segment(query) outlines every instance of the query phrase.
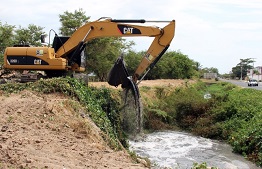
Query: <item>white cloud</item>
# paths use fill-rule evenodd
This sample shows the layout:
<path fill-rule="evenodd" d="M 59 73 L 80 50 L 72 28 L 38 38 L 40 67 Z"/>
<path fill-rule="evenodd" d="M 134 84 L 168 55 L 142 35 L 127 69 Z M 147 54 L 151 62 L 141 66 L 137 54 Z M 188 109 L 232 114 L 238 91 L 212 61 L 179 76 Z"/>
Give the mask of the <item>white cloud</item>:
<path fill-rule="evenodd" d="M 230 22 L 226 22 L 224 23 L 219 25 L 220 28 L 225 29 L 243 30 L 251 31 L 256 30 L 261 30 L 262 28 L 262 23 L 238 23 Z"/>
<path fill-rule="evenodd" d="M 75 1 L 67 0 L 47 0 L 43 1 L 37 0 L 25 0 L 21 1 L 13 0 L 9 0 L 1 3 L 0 10 L 0 21 L 3 23 L 7 22 L 9 24 L 18 26 L 20 25 L 25 27 L 32 23 L 36 25 L 44 27 L 47 32 L 51 29 L 58 31 L 60 24 L 58 15 L 66 11 L 72 12 L 81 8 L 85 11 L 87 16 L 91 16 L 91 22 L 101 17 L 111 17 L 115 19 L 135 19 L 158 20 L 176 20 L 176 34 L 169 50 L 180 50 L 191 58 L 199 62 L 205 67 L 217 67 L 221 73 L 229 72 L 239 61 L 240 58 L 246 58 L 250 57 L 257 58 L 256 63 L 262 65 L 261 49 L 262 39 L 262 0 L 211 0 L 163 0 L 159 1 L 145 0 L 141 1 L 137 0 L 128 1 L 118 0 L 102 0 L 98 1 L 82 0 Z M 138 50 L 145 50 L 149 45 L 152 39 L 142 38 L 135 38 L 137 44 L 135 48 Z"/>

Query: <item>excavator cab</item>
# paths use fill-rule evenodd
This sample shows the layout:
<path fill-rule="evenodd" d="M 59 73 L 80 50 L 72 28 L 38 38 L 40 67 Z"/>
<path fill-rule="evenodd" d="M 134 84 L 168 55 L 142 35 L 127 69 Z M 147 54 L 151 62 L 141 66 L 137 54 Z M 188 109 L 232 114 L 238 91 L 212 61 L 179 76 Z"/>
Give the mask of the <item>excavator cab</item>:
<path fill-rule="evenodd" d="M 73 50 L 66 55 L 66 57 L 68 61 L 68 65 L 74 65 L 72 64 L 77 63 L 81 68 L 85 69 L 86 65 L 86 64 L 85 47 L 80 48 L 82 49 L 77 48 Z M 63 46 L 70 38 L 70 36 L 55 36 L 53 41 L 52 48 L 54 48 L 54 51 L 57 52 L 59 48 Z M 80 51 L 77 51 L 78 50 Z"/>

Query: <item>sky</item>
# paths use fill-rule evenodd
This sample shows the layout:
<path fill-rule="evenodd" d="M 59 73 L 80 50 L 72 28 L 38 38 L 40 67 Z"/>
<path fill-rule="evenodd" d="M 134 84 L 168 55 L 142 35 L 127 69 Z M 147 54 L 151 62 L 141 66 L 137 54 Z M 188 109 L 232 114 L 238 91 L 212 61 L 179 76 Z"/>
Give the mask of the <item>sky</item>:
<path fill-rule="evenodd" d="M 176 21 L 175 36 L 168 51 L 179 51 L 187 56 L 191 59 L 200 63 L 204 69 L 213 67 L 218 69 L 220 74 L 229 73 L 233 67 L 240 63 L 240 59 L 253 58 L 254 62 L 254 66 L 262 66 L 262 0 L 164 0 L 92 0 L 44 0 L 10 0 L 1 2 L 0 9 L 0 23 L 5 24 L 26 27 L 31 24 L 44 27 L 44 31 L 48 34 L 50 29 L 54 29 L 58 33 L 61 26 L 59 19 L 59 14 L 63 14 L 66 11 L 73 12 L 82 8 L 86 15 L 91 17 L 89 21 L 94 21 L 102 17 L 110 17 L 114 19 L 135 19 Z M 147 50 L 153 39 L 146 37 L 129 38 L 137 44 L 133 47 L 135 51 Z M 165 25 L 156 23 L 149 23 L 161 27 Z"/>

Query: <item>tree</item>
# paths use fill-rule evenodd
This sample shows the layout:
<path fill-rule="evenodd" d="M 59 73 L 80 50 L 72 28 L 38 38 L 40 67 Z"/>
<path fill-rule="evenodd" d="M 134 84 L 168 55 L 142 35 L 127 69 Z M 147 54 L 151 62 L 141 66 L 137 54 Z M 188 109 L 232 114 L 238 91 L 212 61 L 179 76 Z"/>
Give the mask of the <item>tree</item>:
<path fill-rule="evenodd" d="M 249 64 L 255 63 L 253 62 L 255 61 L 251 58 L 246 58 L 248 59 L 240 59 L 240 63 L 239 63 L 234 67 L 232 69 L 232 78 L 234 78 L 238 77 L 240 80 L 241 76 L 241 74 L 243 79 L 246 75 L 247 77 L 247 74 L 248 70 L 253 68 L 253 66 Z"/>
<path fill-rule="evenodd" d="M 200 62 L 194 61 L 194 62 L 193 66 L 196 71 L 200 71 L 202 68 L 202 64 L 201 66 Z"/>
<path fill-rule="evenodd" d="M 218 69 L 213 67 L 207 68 L 209 67 L 206 67 L 202 69 L 202 73 L 215 73 L 219 74 Z"/>
<path fill-rule="evenodd" d="M 85 52 L 85 53 L 87 57 L 87 65 L 86 69 L 87 71 L 95 73 L 97 77 L 98 77 L 100 81 L 106 81 L 107 79 L 108 74 L 115 61 L 120 54 L 125 50 L 130 48 L 133 44 L 133 42 L 126 42 L 125 39 L 121 38 L 113 37 L 104 37 L 102 38 L 98 38 L 87 42 L 87 46 Z M 85 16 L 85 12 L 82 9 L 76 10 L 73 13 L 67 11 L 63 13 L 65 14 L 59 15 L 62 26 L 60 29 L 62 35 L 65 36 L 70 36 L 81 26 L 87 23 L 90 17 Z"/>
<path fill-rule="evenodd" d="M 215 73 L 219 74 L 219 72 L 217 68 L 211 67 L 209 68 L 208 69 L 210 73 Z"/>
<path fill-rule="evenodd" d="M 70 36 L 81 26 L 85 24 L 89 21 L 90 17 L 85 15 L 85 12 L 80 8 L 79 10 L 75 10 L 74 13 L 73 13 L 66 11 L 65 10 L 64 14 L 59 15 L 60 21 L 62 25 L 62 27 L 58 30 L 60 30 L 60 34 L 64 36 Z"/>
<path fill-rule="evenodd" d="M 87 43 L 86 53 L 87 55 L 87 69 L 89 72 L 93 72 L 96 74 L 100 81 L 106 81 L 110 70 L 117 58 L 123 51 L 126 47 L 125 43 L 126 44 L 124 39 L 120 38 L 111 37 L 107 37 L 105 38 L 101 38 L 95 39 Z"/>
<path fill-rule="evenodd" d="M 45 28 L 43 27 L 37 26 L 33 24 L 29 24 L 27 28 L 23 28 L 20 26 L 19 25 L 19 29 L 15 30 L 15 44 L 26 44 L 34 46 L 41 46 L 40 37 L 41 35 L 45 34 L 43 30 Z"/>
<path fill-rule="evenodd" d="M 196 71 L 194 65 L 195 62 L 192 60 L 188 58 L 188 56 L 183 54 L 179 51 L 172 51 L 165 53 L 158 63 L 156 65 L 154 69 L 148 74 L 147 78 L 150 79 L 157 79 L 161 78 L 168 79 L 182 79 L 191 78 L 195 75 Z"/>
<path fill-rule="evenodd" d="M 0 21 L 0 65 L 4 64 L 3 63 L 3 57 L 4 51 L 7 46 L 12 46 L 14 42 L 13 41 L 14 30 L 15 26 L 10 25 L 6 24 L 3 25 Z"/>
<path fill-rule="evenodd" d="M 145 79 L 151 79 L 149 80 L 158 79 L 179 79 L 191 78 L 198 75 L 198 70 L 196 70 L 200 67 L 200 63 L 192 60 L 188 58 L 188 56 L 183 54 L 179 51 L 168 51 L 170 52 L 166 52 L 155 66 L 148 74 Z M 136 52 L 131 50 L 126 54 L 125 59 L 127 65 L 127 69 L 131 76 L 133 74 L 140 62 L 146 51 L 144 51 Z"/>
<path fill-rule="evenodd" d="M 127 70 L 130 75 L 133 75 L 135 73 L 136 69 L 140 63 L 142 59 L 142 58 L 146 52 L 147 51 L 143 51 L 137 52 L 133 50 L 129 50 L 124 56 L 124 60 L 125 60 L 127 66 Z"/>
<path fill-rule="evenodd" d="M 194 66 L 193 68 L 194 63 L 193 60 L 189 59 L 188 56 L 181 53 L 180 52 L 178 53 L 175 52 L 174 55 L 175 64 L 172 71 L 173 78 L 182 79 L 188 78 L 187 79 L 191 78 L 194 74 Z"/>

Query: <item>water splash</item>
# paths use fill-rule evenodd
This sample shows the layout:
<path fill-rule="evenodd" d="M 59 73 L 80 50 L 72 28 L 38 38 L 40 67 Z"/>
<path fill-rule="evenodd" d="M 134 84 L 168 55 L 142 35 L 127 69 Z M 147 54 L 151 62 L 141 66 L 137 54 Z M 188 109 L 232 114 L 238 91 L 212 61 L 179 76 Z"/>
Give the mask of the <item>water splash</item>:
<path fill-rule="evenodd" d="M 231 148 L 229 145 L 216 141 L 209 139 L 194 136 L 187 133 L 181 132 L 167 131 L 165 132 L 158 132 L 149 134 L 138 140 L 130 140 L 130 150 L 134 151 L 140 156 L 149 158 L 151 162 L 156 164 L 156 168 L 167 168 L 184 169 L 191 168 L 195 162 L 200 163 L 206 162 L 210 166 L 218 167 L 220 169 L 260 169 L 252 163 L 244 159 L 243 157 L 233 153 Z"/>
<path fill-rule="evenodd" d="M 136 137 L 138 134 L 142 133 L 143 128 L 142 127 L 143 120 L 142 119 L 142 104 L 141 100 L 137 86 L 133 87 L 135 88 L 128 88 L 124 89 L 123 94 L 123 99 L 122 99 L 124 103 L 123 110 L 121 114 L 121 120 L 123 129 L 128 135 L 129 133 L 129 137 L 132 138 Z"/>

